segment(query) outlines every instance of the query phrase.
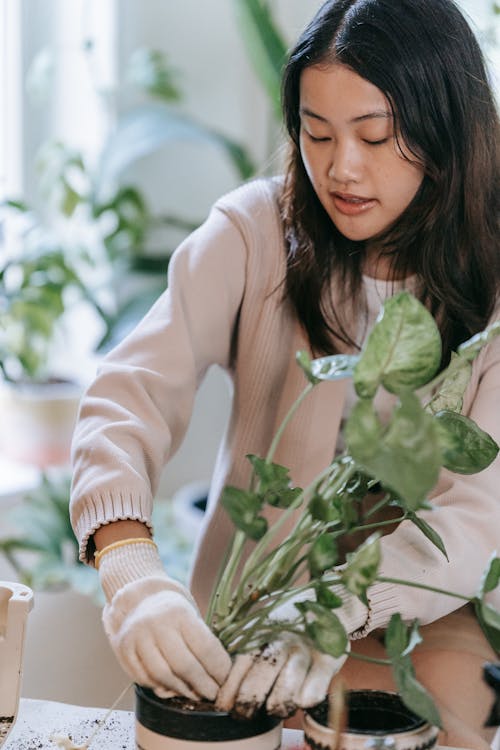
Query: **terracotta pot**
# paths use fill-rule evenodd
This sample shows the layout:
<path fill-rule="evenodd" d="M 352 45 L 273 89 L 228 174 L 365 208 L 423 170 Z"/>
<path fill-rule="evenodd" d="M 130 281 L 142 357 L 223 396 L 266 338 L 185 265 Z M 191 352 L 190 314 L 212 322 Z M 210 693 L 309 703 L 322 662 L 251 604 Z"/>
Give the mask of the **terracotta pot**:
<path fill-rule="evenodd" d="M 438 729 L 416 715 L 405 706 L 398 695 L 390 692 L 369 690 L 348 691 L 347 696 L 348 713 L 347 724 L 338 741 L 335 730 L 327 726 L 328 720 L 328 702 L 326 701 L 305 712 L 303 722 L 305 747 L 311 750 L 365 750 L 370 747 L 400 750 L 427 750 L 437 743 Z"/>
<path fill-rule="evenodd" d="M 226 750 L 277 750 L 281 745 L 282 723 L 278 718 L 262 713 L 250 721 L 234 719 L 227 713 L 214 711 L 209 704 L 196 706 L 177 698 L 167 699 L 158 698 L 150 689 L 136 686 L 136 743 L 139 750 L 213 750 L 219 748 Z"/>

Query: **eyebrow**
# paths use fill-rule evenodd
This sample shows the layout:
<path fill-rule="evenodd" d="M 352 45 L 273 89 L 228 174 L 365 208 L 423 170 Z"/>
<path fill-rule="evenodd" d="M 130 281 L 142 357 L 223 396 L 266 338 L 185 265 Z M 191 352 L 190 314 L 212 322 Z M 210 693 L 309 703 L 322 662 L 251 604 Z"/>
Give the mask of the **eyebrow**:
<path fill-rule="evenodd" d="M 355 123 L 365 121 L 371 119 L 392 119 L 392 113 L 387 110 L 377 110 L 353 118 L 348 122 Z M 322 122 L 328 123 L 328 120 L 320 115 L 305 107 L 301 107 L 299 113 L 300 115 L 304 115 L 308 117 L 313 118 Z"/>

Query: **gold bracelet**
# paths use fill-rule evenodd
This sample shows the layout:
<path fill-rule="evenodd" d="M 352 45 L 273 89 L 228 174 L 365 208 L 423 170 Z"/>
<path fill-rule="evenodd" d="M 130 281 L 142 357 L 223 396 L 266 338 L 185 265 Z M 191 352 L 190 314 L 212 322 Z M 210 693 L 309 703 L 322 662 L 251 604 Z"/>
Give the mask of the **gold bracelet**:
<path fill-rule="evenodd" d="M 157 548 L 157 546 L 153 539 L 144 537 L 145 538 L 140 537 L 138 538 L 129 538 L 116 541 L 104 547 L 102 550 L 94 552 L 94 564 L 96 569 L 99 569 L 101 558 L 107 553 L 114 549 L 131 544 L 136 544 L 143 543 L 151 545 Z"/>

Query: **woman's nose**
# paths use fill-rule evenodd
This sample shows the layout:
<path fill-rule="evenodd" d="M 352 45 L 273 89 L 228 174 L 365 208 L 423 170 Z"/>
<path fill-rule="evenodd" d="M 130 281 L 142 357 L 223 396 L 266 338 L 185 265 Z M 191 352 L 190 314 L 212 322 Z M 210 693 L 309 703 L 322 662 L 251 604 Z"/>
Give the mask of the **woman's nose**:
<path fill-rule="evenodd" d="M 328 170 L 328 178 L 338 183 L 345 184 L 349 182 L 356 182 L 360 180 L 362 169 L 361 161 L 354 145 L 337 143 L 332 150 L 330 157 L 330 164 Z"/>

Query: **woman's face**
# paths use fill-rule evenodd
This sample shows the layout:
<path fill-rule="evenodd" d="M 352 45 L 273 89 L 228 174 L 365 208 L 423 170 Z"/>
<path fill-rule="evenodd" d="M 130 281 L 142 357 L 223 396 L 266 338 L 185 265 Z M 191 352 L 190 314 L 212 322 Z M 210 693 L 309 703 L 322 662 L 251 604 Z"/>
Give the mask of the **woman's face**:
<path fill-rule="evenodd" d="M 360 241 L 376 238 L 393 224 L 407 207 L 420 187 L 423 177 L 423 168 L 405 159 L 396 141 L 393 118 L 388 100 L 378 88 L 342 64 L 313 65 L 303 71 L 300 84 L 300 115 L 301 119 L 300 148 L 303 161 L 308 175 L 321 203 L 339 231 L 348 238 Z"/>

